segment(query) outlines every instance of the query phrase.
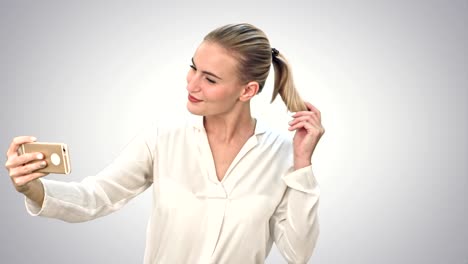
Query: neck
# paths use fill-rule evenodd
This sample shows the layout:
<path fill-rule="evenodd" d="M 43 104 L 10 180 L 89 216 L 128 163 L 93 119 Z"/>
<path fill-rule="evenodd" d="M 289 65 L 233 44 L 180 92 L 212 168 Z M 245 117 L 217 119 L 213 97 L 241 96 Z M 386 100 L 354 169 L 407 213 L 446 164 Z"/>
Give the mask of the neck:
<path fill-rule="evenodd" d="M 232 111 L 226 114 L 211 116 L 204 116 L 204 123 L 205 129 L 208 135 L 226 143 L 229 143 L 234 140 L 241 138 L 249 137 L 254 134 L 255 126 L 255 120 L 252 118 L 249 104 L 238 111 Z"/>

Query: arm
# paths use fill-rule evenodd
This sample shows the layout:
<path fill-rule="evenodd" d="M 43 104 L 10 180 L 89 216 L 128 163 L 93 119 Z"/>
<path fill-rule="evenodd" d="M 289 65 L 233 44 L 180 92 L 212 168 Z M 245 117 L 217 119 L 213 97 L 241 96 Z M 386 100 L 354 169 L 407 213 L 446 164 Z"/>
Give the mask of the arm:
<path fill-rule="evenodd" d="M 283 177 L 284 182 L 288 186 L 281 201 L 270 220 L 270 229 L 275 242 L 279 250 L 288 263 L 306 263 L 313 253 L 319 233 L 319 226 L 317 213 L 318 209 L 320 192 L 318 185 L 312 171 L 311 165 L 289 173 Z"/>
<path fill-rule="evenodd" d="M 24 164 L 26 158 L 34 161 L 35 157 L 15 156 L 14 147 L 9 150 L 8 166 L 11 178 L 17 190 L 25 195 L 26 209 L 33 215 L 38 215 L 55 218 L 70 222 L 78 222 L 90 220 L 110 213 L 120 208 L 132 198 L 145 190 L 152 184 L 153 174 L 153 162 L 155 158 L 155 142 L 157 130 L 148 128 L 144 133 L 141 133 L 128 144 L 114 161 L 97 175 L 88 177 L 79 183 L 73 182 L 68 183 L 43 179 L 38 179 L 47 174 L 39 174 L 34 172 L 38 162 L 23 166 L 17 164 Z"/>
<path fill-rule="evenodd" d="M 75 182 L 68 183 L 64 182 L 41 179 L 44 187 L 44 197 L 42 206 L 40 206 L 27 196 L 26 199 L 26 207 L 31 214 L 60 219 L 69 222 L 79 222 L 91 220 L 108 214 L 117 210 L 127 203 L 131 199 L 145 190 L 151 185 L 153 176 L 153 169 L 154 151 L 155 141 L 151 139 L 156 131 L 149 130 L 142 133 L 136 137 L 128 144 L 114 161 L 103 170 L 95 176 L 89 176 L 79 183 Z"/>
<path fill-rule="evenodd" d="M 293 119 L 289 124 L 289 131 L 296 131 L 293 141 L 294 155 L 294 170 L 283 177 L 283 179 L 287 186 L 285 193 L 271 220 L 271 230 L 273 230 L 273 236 L 280 251 L 289 263 L 306 263 L 311 256 L 317 240 L 319 232 L 319 226 L 317 218 L 317 214 L 319 199 L 319 190 L 318 185 L 312 171 L 311 162 L 313 152 L 318 142 L 325 131 L 321 124 L 321 114 L 319 110 L 306 101 L 306 105 L 309 111 L 300 111 L 293 115 Z"/>

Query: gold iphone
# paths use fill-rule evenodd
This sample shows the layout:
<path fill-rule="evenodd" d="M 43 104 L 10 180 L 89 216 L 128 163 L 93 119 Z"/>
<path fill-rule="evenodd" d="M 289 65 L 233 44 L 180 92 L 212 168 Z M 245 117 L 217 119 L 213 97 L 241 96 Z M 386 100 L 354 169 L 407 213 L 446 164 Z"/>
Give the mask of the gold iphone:
<path fill-rule="evenodd" d="M 68 148 L 66 144 L 62 143 L 36 142 L 26 143 L 21 145 L 18 151 L 20 155 L 27 153 L 35 152 L 39 152 L 44 155 L 44 159 L 47 163 L 47 167 L 34 171 L 37 172 L 49 173 L 66 174 L 70 174 L 71 170 Z"/>

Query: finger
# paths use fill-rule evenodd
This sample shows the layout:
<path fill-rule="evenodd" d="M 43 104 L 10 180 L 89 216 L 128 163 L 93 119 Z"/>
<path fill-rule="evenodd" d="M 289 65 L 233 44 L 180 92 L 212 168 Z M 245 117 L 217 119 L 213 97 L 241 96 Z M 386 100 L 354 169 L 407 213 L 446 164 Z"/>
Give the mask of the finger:
<path fill-rule="evenodd" d="M 312 118 L 314 120 L 315 120 L 320 123 L 321 122 L 320 118 L 317 113 L 308 111 L 304 111 L 302 112 L 298 112 L 291 117 L 296 118 L 297 118 L 305 116 Z"/>
<path fill-rule="evenodd" d="M 298 124 L 294 126 L 289 128 L 290 131 L 299 131 L 300 129 L 304 129 L 306 130 L 308 135 L 311 135 L 316 137 L 319 139 L 321 138 L 325 131 L 322 127 L 318 127 L 308 123 L 304 122 L 302 123 L 298 123 Z"/>
<path fill-rule="evenodd" d="M 48 173 L 36 172 L 37 173 L 33 173 L 26 175 L 22 176 L 13 178 L 12 179 L 13 182 L 16 187 L 21 187 L 30 182 L 41 177 L 48 175 Z"/>
<path fill-rule="evenodd" d="M 27 164 L 23 166 L 16 167 L 10 170 L 10 177 L 15 178 L 13 177 L 18 177 L 33 173 L 35 171 L 39 169 L 45 168 L 47 166 L 47 162 L 43 160 L 41 161 L 37 161 Z"/>
<path fill-rule="evenodd" d="M 40 160 L 44 159 L 44 154 L 43 154 L 39 152 L 36 152 L 32 153 L 28 153 L 18 156 L 9 157 L 4 166 L 8 169 L 9 169 L 24 165 L 25 164 L 35 160 Z"/>
<path fill-rule="evenodd" d="M 18 136 L 20 137 L 15 137 L 12 141 L 9 148 L 7 152 L 7 157 L 9 157 L 13 155 L 17 155 L 17 152 L 21 144 L 33 142 L 37 140 L 37 138 L 29 136 Z"/>
<path fill-rule="evenodd" d="M 299 112 L 295 112 L 292 116 L 294 117 L 295 116 L 300 116 L 305 114 L 309 114 L 313 112 L 307 111 L 297 111 Z"/>
<path fill-rule="evenodd" d="M 313 124 L 303 121 L 289 127 L 288 130 L 290 131 L 297 130 L 303 128 L 307 130 L 309 133 L 313 128 L 318 129 Z"/>
<path fill-rule="evenodd" d="M 314 124 L 318 122 L 318 117 L 311 115 L 303 115 L 305 116 L 300 116 L 296 118 L 295 118 L 288 123 L 291 127 L 299 122 L 304 122 L 302 121 L 308 122 Z"/>
<path fill-rule="evenodd" d="M 320 119 L 321 119 L 321 112 L 314 106 L 310 103 L 309 102 L 305 102 L 306 105 L 311 112 L 317 113 Z"/>
<path fill-rule="evenodd" d="M 293 118 L 296 118 L 302 116 L 310 116 L 315 118 L 313 119 L 315 119 L 319 122 L 321 122 L 321 117 L 319 113 L 311 111 L 305 111 L 301 112 L 297 112 L 296 114 L 292 115 Z"/>

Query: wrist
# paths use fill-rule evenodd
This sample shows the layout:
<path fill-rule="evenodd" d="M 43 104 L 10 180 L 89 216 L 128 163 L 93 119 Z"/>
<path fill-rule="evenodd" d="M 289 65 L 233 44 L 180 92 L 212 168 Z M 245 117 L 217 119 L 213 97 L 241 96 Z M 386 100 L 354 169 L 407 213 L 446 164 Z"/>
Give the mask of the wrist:
<path fill-rule="evenodd" d="M 28 185 L 25 189 L 25 190 L 21 192 L 24 195 L 35 203 L 41 208 L 44 200 L 45 193 L 43 183 L 38 179 L 37 179 L 28 183 Z"/>
<path fill-rule="evenodd" d="M 311 159 L 305 158 L 295 158 L 294 161 L 294 170 L 297 170 L 311 165 Z"/>

